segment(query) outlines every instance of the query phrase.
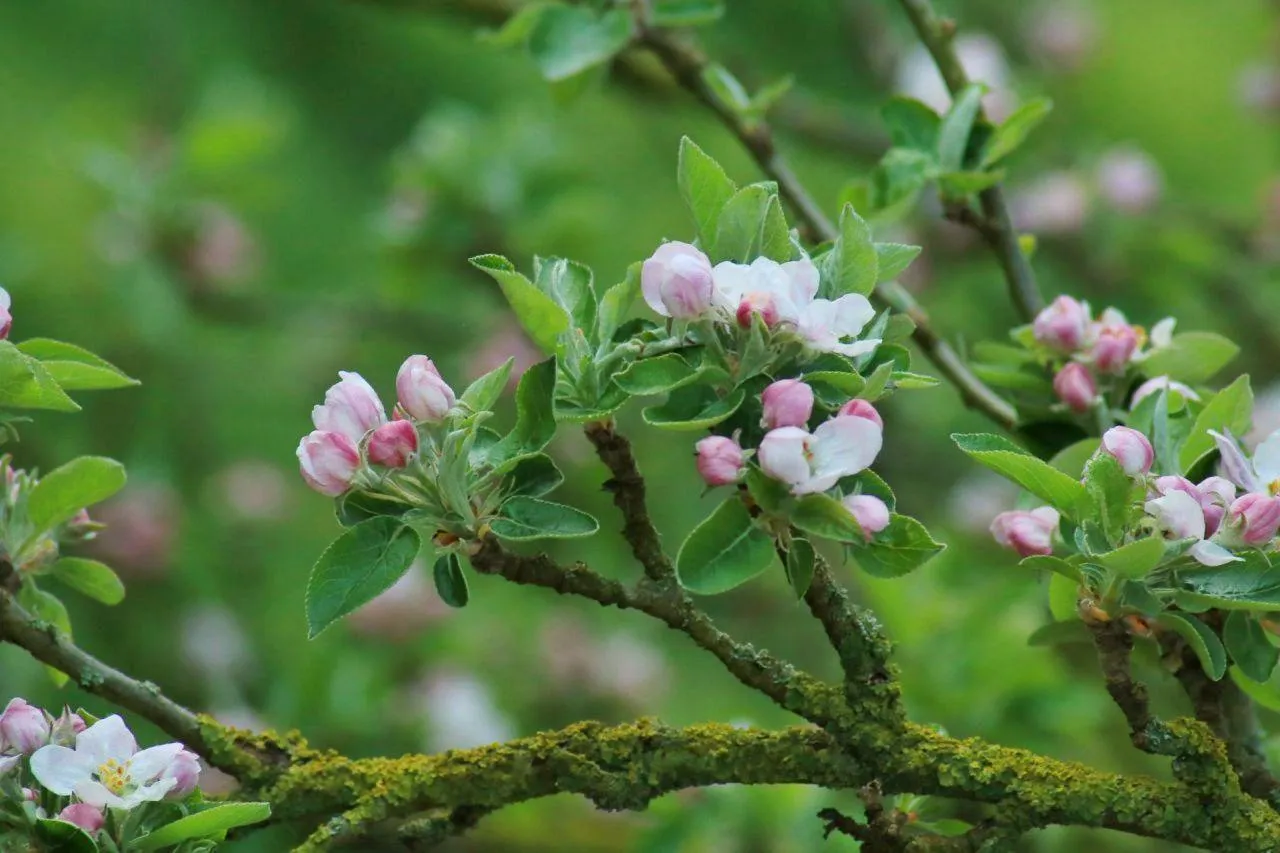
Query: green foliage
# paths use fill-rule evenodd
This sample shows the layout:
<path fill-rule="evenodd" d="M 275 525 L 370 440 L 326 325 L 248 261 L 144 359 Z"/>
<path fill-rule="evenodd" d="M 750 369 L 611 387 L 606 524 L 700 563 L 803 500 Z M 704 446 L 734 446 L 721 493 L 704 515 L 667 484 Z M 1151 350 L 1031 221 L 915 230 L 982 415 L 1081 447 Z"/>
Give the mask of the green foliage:
<path fill-rule="evenodd" d="M 1112 571 L 1119 577 L 1133 579 L 1141 579 L 1153 570 L 1162 560 L 1165 554 L 1164 540 L 1158 537 L 1147 537 L 1129 543 L 1108 553 L 1096 555 L 1096 561 Z"/>
<path fill-rule="evenodd" d="M 498 284 L 516 316 L 528 335 L 545 352 L 555 352 L 558 337 L 569 328 L 569 318 L 553 298 L 541 290 L 506 259 L 497 255 L 482 255 L 470 258 L 471 264 L 490 275 Z"/>
<path fill-rule="evenodd" d="M 100 457 L 80 457 L 54 470 L 40 478 L 28 501 L 28 516 L 36 531 L 43 532 L 70 519 L 83 509 L 109 498 L 124 486 L 126 479 L 125 468 L 116 461 Z"/>
<path fill-rule="evenodd" d="M 517 494 L 502 505 L 498 517 L 491 522 L 492 533 L 500 538 L 511 541 L 580 538 L 593 535 L 598 530 L 599 524 L 593 516 L 574 508 Z"/>
<path fill-rule="evenodd" d="M 537 18 L 528 34 L 528 47 L 544 78 L 552 82 L 564 81 L 608 61 L 628 44 L 632 34 L 631 14 L 622 9 L 598 12 L 587 7 L 555 4 L 546 7 Z"/>
<path fill-rule="evenodd" d="M 699 26 L 716 22 L 724 13 L 724 4 L 718 0 L 656 0 L 651 5 L 649 11 L 651 22 L 657 26 L 673 27 L 686 26 Z"/>
<path fill-rule="evenodd" d="M 1191 606 L 1211 607 L 1226 610 L 1245 610 L 1262 612 L 1280 609 L 1280 568 L 1273 565 L 1265 554 L 1256 551 L 1247 553 L 1243 560 L 1212 569 L 1182 575 L 1182 588 L 1177 595 L 1179 601 Z"/>
<path fill-rule="evenodd" d="M 435 588 L 442 601 L 453 608 L 464 608 L 469 600 L 469 588 L 458 557 L 456 553 L 450 552 L 440 555 L 435 561 L 433 567 L 433 577 Z"/>
<path fill-rule="evenodd" d="M 971 84 L 957 95 L 953 104 L 948 112 L 943 118 L 939 129 L 937 143 L 937 157 L 939 166 L 943 172 L 960 172 L 965 164 L 965 153 L 974 124 L 981 110 L 981 100 L 985 90 L 981 84 Z"/>
<path fill-rule="evenodd" d="M 158 850 L 194 839 L 207 839 L 222 840 L 230 830 L 263 822 L 271 816 L 271 807 L 268 803 L 256 802 L 238 802 L 213 805 L 161 827 L 134 841 L 135 848 L 141 851 Z"/>
<path fill-rule="evenodd" d="M 53 379 L 64 391 L 85 390 L 106 390 L 134 386 L 140 384 L 103 359 L 80 347 L 47 338 L 31 338 L 16 345 L 20 352 L 38 361 Z"/>
<path fill-rule="evenodd" d="M 1229 657 L 1245 676 L 1256 682 L 1268 682 L 1280 656 L 1280 651 L 1268 639 L 1266 632 L 1259 624 L 1256 615 L 1236 610 L 1229 613 L 1223 627 L 1222 639 Z"/>
<path fill-rule="evenodd" d="M 945 549 L 945 545 L 934 540 L 923 525 L 912 517 L 892 513 L 888 527 L 876 534 L 868 544 L 853 548 L 852 556 L 861 569 L 871 575 L 884 578 L 897 578 L 913 572 Z"/>
<path fill-rule="evenodd" d="M 1087 498 L 1085 487 L 1081 484 L 1007 439 L 992 434 L 953 434 L 952 438 L 959 448 L 978 462 L 1008 478 L 1023 488 L 1047 502 L 1069 517 L 1077 517 Z"/>
<path fill-rule="evenodd" d="M 1153 351 L 1142 367 L 1149 376 L 1168 376 L 1174 380 L 1192 384 L 1205 382 L 1217 373 L 1239 353 L 1239 346 L 1221 335 L 1208 332 L 1189 332 L 1175 335 L 1169 346 Z"/>
<path fill-rule="evenodd" d="M 982 168 L 988 168 L 1001 161 L 1023 145 L 1030 133 L 1042 123 L 1052 109 L 1052 100 L 1040 96 L 1022 104 L 1001 123 L 997 126 L 984 147 L 981 160 Z"/>
<path fill-rule="evenodd" d="M 680 145 L 678 163 L 678 184 L 680 193 L 694 220 L 697 237 L 704 248 L 713 247 L 717 236 L 721 213 L 738 189 L 720 165 L 687 137 L 683 137 Z"/>
<path fill-rule="evenodd" d="M 101 603 L 108 605 L 118 605 L 125 598 L 125 587 L 114 571 L 108 566 L 96 560 L 77 557 L 63 557 L 54 564 L 50 571 L 51 575 L 61 583 Z"/>
<path fill-rule="evenodd" d="M 712 595 L 729 591 L 763 572 L 775 558 L 774 540 L 754 524 L 746 508 L 736 496 L 729 496 L 693 530 L 681 545 L 676 560 L 676 568 L 682 586 L 695 594 Z"/>
<path fill-rule="evenodd" d="M 0 406 L 70 412 L 79 411 L 79 406 L 68 397 L 48 368 L 37 358 L 25 354 L 8 341 L 0 341 Z"/>
<path fill-rule="evenodd" d="M 864 532 L 848 509 L 839 501 L 825 494 L 810 494 L 802 497 L 795 503 L 790 515 L 791 523 L 800 530 L 818 537 L 840 542 L 863 544 L 866 539 Z"/>
<path fill-rule="evenodd" d="M 879 254 L 869 226 L 857 213 L 851 205 L 846 204 L 842 209 L 839 227 L 839 236 L 830 249 L 818 262 L 821 276 L 820 295 L 827 298 L 834 299 L 847 293 L 870 294 L 879 278 Z M 901 252 L 898 257 L 890 259 L 901 264 Z M 902 267 L 910 262 L 908 257 Z"/>
<path fill-rule="evenodd" d="M 1251 427 L 1254 401 L 1249 376 L 1242 375 L 1207 401 L 1197 416 L 1184 443 L 1179 452 L 1179 466 L 1181 472 L 1189 471 L 1206 455 L 1214 451 L 1215 443 L 1209 431 L 1227 431 L 1239 435 L 1245 434 Z"/>
<path fill-rule="evenodd" d="M 1220 680 L 1226 672 L 1227 658 L 1222 642 L 1212 630 L 1194 615 L 1168 610 L 1159 617 L 1160 624 L 1176 632 L 1185 640 L 1195 653 L 1206 675 L 1214 681 Z"/>
<path fill-rule="evenodd" d="M 376 517 L 359 523 L 348 529 L 323 552 L 310 573 L 306 591 L 306 608 L 309 636 L 313 639 L 333 623 L 386 590 L 402 576 L 421 550 L 422 542 L 418 533 L 394 518 Z"/>

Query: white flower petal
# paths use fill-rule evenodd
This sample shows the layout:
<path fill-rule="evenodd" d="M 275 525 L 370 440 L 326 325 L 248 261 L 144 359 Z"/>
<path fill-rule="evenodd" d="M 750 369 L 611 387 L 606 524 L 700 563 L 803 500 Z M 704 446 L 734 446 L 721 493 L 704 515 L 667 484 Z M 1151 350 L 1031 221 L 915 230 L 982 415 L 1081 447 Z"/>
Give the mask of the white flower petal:
<path fill-rule="evenodd" d="M 1169 346 L 1171 343 L 1176 321 L 1175 317 L 1166 317 L 1155 324 L 1152 328 L 1149 335 L 1150 344 L 1154 348 L 1161 348 Z"/>
<path fill-rule="evenodd" d="M 22 755 L 15 755 L 11 756 L 0 756 L 0 776 L 4 775 L 8 772 L 17 767 L 22 759 Z"/>
<path fill-rule="evenodd" d="M 1053 506 L 1042 506 L 1028 512 L 1031 516 L 1051 530 L 1057 528 L 1060 522 L 1060 514 Z"/>
<path fill-rule="evenodd" d="M 95 766 L 113 759 L 121 763 L 131 758 L 137 750 L 136 740 L 119 715 L 112 715 L 101 720 L 76 736 L 76 752 L 87 756 Z"/>
<path fill-rule="evenodd" d="M 90 779 L 98 764 L 90 756 L 63 746 L 53 745 L 46 745 L 35 752 L 31 758 L 31 770 L 36 779 L 43 787 L 60 796 L 68 796 L 72 794 L 77 785 Z"/>
<path fill-rule="evenodd" d="M 1262 487 L 1265 488 L 1275 481 L 1280 478 L 1280 430 L 1272 433 L 1257 446 L 1253 458 L 1253 466 Z"/>
<path fill-rule="evenodd" d="M 1198 543 L 1190 549 L 1190 554 L 1203 565 L 1213 567 L 1223 565 L 1229 562 L 1242 560 L 1242 558 L 1233 554 L 1222 546 L 1214 542 L 1206 540 Z"/>
<path fill-rule="evenodd" d="M 852 358 L 871 353 L 882 343 L 881 339 L 869 339 L 869 340 L 846 344 L 837 344 L 829 345 L 825 351 L 832 352 Z"/>
<path fill-rule="evenodd" d="M 831 327 L 837 336 L 842 338 L 856 336 L 875 316 L 875 311 L 866 297 L 859 294 L 846 294 L 831 302 Z"/>
<path fill-rule="evenodd" d="M 757 456 L 762 469 L 769 476 L 794 486 L 808 481 L 811 477 L 811 469 L 806 454 L 806 449 L 812 438 L 806 431 L 797 427 L 781 427 L 766 434 L 757 451 Z"/>
<path fill-rule="evenodd" d="M 73 793 L 81 801 L 99 808 L 104 808 L 108 807 L 120 809 L 129 807 L 123 799 L 113 793 L 100 783 L 92 780 L 86 780 L 76 786 Z"/>
<path fill-rule="evenodd" d="M 1196 499 L 1181 491 L 1172 491 L 1158 499 L 1147 501 L 1145 505 L 1146 512 L 1154 517 L 1162 530 L 1171 533 L 1178 539 L 1192 538 L 1203 539 L 1205 534 L 1205 522 L 1202 507 Z"/>
<path fill-rule="evenodd" d="M 721 297 L 725 306 L 735 311 L 744 294 L 749 290 L 753 278 L 751 268 L 745 265 L 726 261 L 713 266 L 713 282 L 717 295 Z"/>
<path fill-rule="evenodd" d="M 178 782 L 173 778 L 165 778 L 140 787 L 125 799 L 133 802 L 135 806 L 143 802 L 152 802 L 161 800 Z"/>
<path fill-rule="evenodd" d="M 781 269 L 787 276 L 791 297 L 797 306 L 804 305 L 813 300 L 819 290 L 820 276 L 817 267 L 807 257 L 802 259 L 781 264 Z"/>
<path fill-rule="evenodd" d="M 827 479 L 834 476 L 836 480 L 863 470 L 874 461 L 881 449 L 883 441 L 882 429 L 872 421 L 859 417 L 836 417 L 822 424 L 815 430 L 812 448 L 812 465 L 815 478 Z"/>
<path fill-rule="evenodd" d="M 129 762 L 129 775 L 134 783 L 146 783 L 157 777 L 164 772 L 183 748 L 182 744 L 176 743 L 155 746 L 138 752 Z"/>
<path fill-rule="evenodd" d="M 1229 431 L 1219 432 L 1211 430 L 1207 433 L 1214 438 L 1220 453 L 1220 468 L 1223 475 L 1247 492 L 1259 491 L 1261 487 L 1253 466 L 1244 455 L 1234 438 Z"/>

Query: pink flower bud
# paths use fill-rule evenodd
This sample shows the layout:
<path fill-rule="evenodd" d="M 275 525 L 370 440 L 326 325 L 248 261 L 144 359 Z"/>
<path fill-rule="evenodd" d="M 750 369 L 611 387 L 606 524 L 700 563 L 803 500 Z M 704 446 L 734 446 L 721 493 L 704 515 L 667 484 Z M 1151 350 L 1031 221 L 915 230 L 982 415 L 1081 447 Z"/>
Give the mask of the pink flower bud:
<path fill-rule="evenodd" d="M 382 402 L 368 382 L 355 372 L 339 371 L 340 381 L 327 390 L 324 404 L 314 407 L 312 414 L 313 424 L 317 430 L 342 434 L 358 445 L 366 433 L 386 422 L 386 416 Z"/>
<path fill-rule="evenodd" d="M 1154 451 L 1150 442 L 1144 434 L 1134 429 L 1123 426 L 1115 426 L 1105 432 L 1102 438 L 1102 446 L 1105 452 L 1116 458 L 1125 472 L 1131 476 L 1141 476 L 1149 471 L 1154 460 Z M 1200 499 L 1197 494 L 1191 496 Z"/>
<path fill-rule="evenodd" d="M 1086 304 L 1062 294 L 1037 315 L 1033 324 L 1033 334 L 1037 341 L 1056 350 L 1066 353 L 1071 353 L 1080 349 L 1083 345 L 1091 318 Z"/>
<path fill-rule="evenodd" d="M 699 474 L 708 485 L 713 487 L 732 484 L 739 480 L 744 460 L 742 448 L 733 439 L 722 436 L 709 436 L 702 439 L 695 445 L 697 458 L 696 465 Z"/>
<path fill-rule="evenodd" d="M 679 242 L 668 242 L 658 247 L 652 256 L 643 263 L 641 271 L 641 289 L 646 302 L 656 313 L 673 318 L 693 318 L 706 313 L 711 307 L 714 294 L 711 263 L 705 254 L 690 244 Z"/>
<path fill-rule="evenodd" d="M 11 297 L 5 289 L 0 286 L 0 340 L 7 339 L 12 326 L 13 318 L 10 312 L 11 304 Z"/>
<path fill-rule="evenodd" d="M 1037 555 L 1050 555 L 1052 551 L 1052 536 L 1059 524 L 1059 513 L 1051 507 L 1046 506 L 1029 511 L 1011 511 L 1003 512 L 994 519 L 990 527 L 991 534 L 999 544 L 1013 549 L 1022 557 Z"/>
<path fill-rule="evenodd" d="M 1138 346 L 1138 334 L 1133 326 L 1127 324 L 1103 325 L 1098 331 L 1091 349 L 1091 355 L 1095 366 L 1101 373 L 1114 374 L 1124 373 Z"/>
<path fill-rule="evenodd" d="M 372 433 L 369 440 L 367 451 L 370 462 L 394 468 L 403 468 L 418 448 L 418 436 L 416 428 L 411 421 L 395 420 L 381 426 Z"/>
<path fill-rule="evenodd" d="M 761 424 L 767 430 L 785 426 L 795 426 L 802 427 L 806 425 L 812 413 L 814 402 L 814 394 L 812 388 L 800 380 L 792 379 L 782 379 L 771 384 L 762 391 L 763 417 Z"/>
<path fill-rule="evenodd" d="M 1280 526 L 1280 498 L 1258 493 L 1248 493 L 1233 501 L 1227 515 L 1227 524 L 1245 545 L 1254 546 L 1261 546 L 1274 539 Z"/>
<path fill-rule="evenodd" d="M 752 315 L 759 314 L 766 327 L 773 327 L 781 321 L 781 314 L 774 296 L 766 292 L 752 292 L 744 295 L 736 310 L 736 317 L 738 324 L 744 328 L 750 327 L 752 323 Z"/>
<path fill-rule="evenodd" d="M 360 465 L 359 453 L 355 444 L 348 436 L 339 433 L 316 430 L 301 440 L 297 450 L 301 473 L 308 485 L 323 494 L 335 497 L 345 492 L 350 486 Z"/>
<path fill-rule="evenodd" d="M 848 496 L 843 499 L 842 503 L 851 513 L 862 529 L 865 537 L 869 541 L 873 535 L 881 531 L 887 527 L 890 521 L 890 513 L 888 507 L 880 498 L 866 494 Z"/>
<path fill-rule="evenodd" d="M 161 779 L 175 779 L 175 784 L 166 795 L 166 799 L 173 800 L 184 799 L 196 789 L 199 779 L 201 767 L 198 757 L 193 753 L 183 748 L 173 759 L 161 775 Z"/>
<path fill-rule="evenodd" d="M 1097 396 L 1097 388 L 1094 378 L 1087 368 L 1077 362 L 1070 362 L 1061 369 L 1053 380 L 1053 388 L 1058 397 L 1074 412 L 1085 413 L 1093 406 Z"/>
<path fill-rule="evenodd" d="M 871 421 L 883 429 L 883 420 L 873 405 L 868 401 L 861 399 L 851 399 L 838 410 L 837 416 L 844 417 L 859 417 Z"/>
<path fill-rule="evenodd" d="M 90 804 L 81 802 L 72 804 L 63 809 L 55 819 L 76 825 L 92 837 L 100 831 L 105 823 L 105 817 L 102 810 Z"/>
<path fill-rule="evenodd" d="M 398 371 L 396 383 L 397 394 L 400 405 L 412 418 L 423 422 L 435 423 L 443 421 L 457 401 L 453 390 L 443 379 L 431 359 L 424 355 L 413 355 L 406 360 Z"/>
<path fill-rule="evenodd" d="M 50 723 L 44 712 L 20 698 L 13 698 L 0 715 L 0 740 L 23 755 L 29 755 L 48 743 L 50 735 Z"/>
<path fill-rule="evenodd" d="M 52 722 L 50 737 L 50 742 L 56 745 L 65 746 L 74 746 L 76 735 L 85 730 L 87 726 L 79 715 L 71 712 L 69 708 L 64 707 L 63 714 Z"/>

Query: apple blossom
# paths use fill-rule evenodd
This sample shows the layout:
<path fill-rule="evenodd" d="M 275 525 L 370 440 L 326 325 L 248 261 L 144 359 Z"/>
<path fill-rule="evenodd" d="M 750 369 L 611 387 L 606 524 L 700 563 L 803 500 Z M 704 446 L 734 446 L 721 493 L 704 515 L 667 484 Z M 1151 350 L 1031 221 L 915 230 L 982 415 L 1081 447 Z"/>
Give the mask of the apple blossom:
<path fill-rule="evenodd" d="M 890 512 L 884 501 L 875 496 L 867 494 L 846 496 L 841 502 L 855 518 L 868 541 L 874 535 L 887 527 L 890 521 Z"/>
<path fill-rule="evenodd" d="M 340 433 L 358 445 L 366 433 L 386 422 L 386 414 L 381 400 L 366 380 L 355 372 L 339 371 L 340 381 L 327 390 L 324 404 L 313 407 L 312 418 L 316 430 Z"/>
<path fill-rule="evenodd" d="M 1158 165 L 1150 155 L 1139 149 L 1131 147 L 1119 147 L 1108 152 L 1098 161 L 1096 175 L 1102 197 L 1111 207 L 1127 215 L 1141 214 L 1152 208 L 1159 200 L 1162 190 L 1162 179 Z"/>
<path fill-rule="evenodd" d="M 14 755 L 8 756 L 0 755 L 0 779 L 9 772 L 18 767 L 23 758 L 19 753 Z"/>
<path fill-rule="evenodd" d="M 1255 469 L 1255 464 L 1262 458 L 1273 476 L 1280 475 L 1280 470 L 1273 470 L 1273 466 L 1280 469 L 1280 446 L 1268 443 L 1280 436 L 1280 432 L 1273 433 L 1259 445 L 1255 452 L 1255 462 L 1250 462 L 1229 430 L 1225 430 L 1221 432 L 1209 430 L 1209 435 L 1213 437 L 1219 451 L 1219 468 L 1222 475 L 1232 483 L 1248 491 L 1259 491 L 1263 488 L 1259 473 Z M 1268 448 L 1264 454 L 1264 448 Z"/>
<path fill-rule="evenodd" d="M 1197 485 L 1202 507 L 1204 511 L 1206 526 L 1206 535 L 1211 536 L 1216 533 L 1229 505 L 1236 499 L 1236 485 L 1225 478 L 1215 476 L 1207 478 Z"/>
<path fill-rule="evenodd" d="M 1042 344 L 1065 353 L 1071 353 L 1080 349 L 1084 344 L 1091 319 L 1088 304 L 1066 295 L 1060 295 L 1049 305 L 1040 311 L 1034 320 L 1032 328 L 1035 339 Z"/>
<path fill-rule="evenodd" d="M 198 756 L 189 750 L 181 749 L 161 775 L 162 780 L 173 780 L 175 784 L 166 795 L 166 799 L 173 800 L 183 799 L 193 792 L 198 785 L 201 768 Z"/>
<path fill-rule="evenodd" d="M 1140 401 L 1162 389 L 1180 394 L 1186 400 L 1199 401 L 1200 397 L 1195 391 L 1185 384 L 1171 379 L 1167 376 L 1161 376 L 1146 380 L 1134 391 L 1130 401 L 1130 408 L 1136 407 Z"/>
<path fill-rule="evenodd" d="M 1280 526 L 1280 498 L 1258 493 L 1248 493 L 1235 500 L 1227 511 L 1223 535 L 1246 546 L 1258 547 L 1267 543 L 1274 539 Z"/>
<path fill-rule="evenodd" d="M 1011 548 L 1023 557 L 1052 554 L 1052 537 L 1059 524 L 1060 516 L 1055 508 L 1048 506 L 1043 506 L 1030 511 L 1014 510 L 1001 513 L 991 523 L 990 530 L 996 542 L 1003 546 Z"/>
<path fill-rule="evenodd" d="M 844 404 L 836 413 L 840 416 L 848 416 L 864 418 L 883 428 L 883 421 L 879 413 L 871 403 L 862 399 L 855 398 Z"/>
<path fill-rule="evenodd" d="M 1173 337 L 1173 332 L 1176 326 L 1176 317 L 1165 317 L 1154 324 L 1150 330 L 1148 343 L 1151 349 L 1161 349 L 1171 345 Z"/>
<path fill-rule="evenodd" d="M 402 365 L 397 374 L 396 385 L 398 401 L 402 409 L 416 420 L 432 423 L 441 422 L 457 402 L 454 391 L 443 379 L 431 359 L 421 354 L 410 356 Z"/>
<path fill-rule="evenodd" d="M 367 449 L 369 462 L 394 468 L 404 468 L 418 448 L 418 438 L 417 429 L 412 422 L 401 420 L 394 420 L 377 428 L 370 437 Z"/>
<path fill-rule="evenodd" d="M 875 312 L 867 298 L 859 294 L 846 294 L 835 300 L 815 299 L 801 307 L 797 327 L 800 334 L 811 348 L 823 352 L 829 352 L 854 357 L 873 352 L 881 342 L 880 338 L 844 343 L 844 339 L 856 337 L 875 316 Z"/>
<path fill-rule="evenodd" d="M 814 393 L 811 387 L 798 379 L 784 379 L 773 382 L 762 391 L 763 416 L 761 425 L 768 430 L 786 426 L 802 426 L 806 425 L 812 413 L 814 404 Z"/>
<path fill-rule="evenodd" d="M 360 460 L 358 449 L 351 439 L 341 433 L 316 430 L 301 440 L 297 450 L 301 473 L 307 484 L 320 493 L 333 497 L 340 495 L 350 487 L 359 468 Z"/>
<path fill-rule="evenodd" d="M 10 311 L 11 305 L 11 298 L 8 292 L 2 287 L 0 287 L 0 340 L 7 339 L 13 323 L 13 318 Z"/>
<path fill-rule="evenodd" d="M 713 268 L 713 276 L 717 302 L 731 315 L 737 316 L 740 323 L 743 319 L 742 306 L 746 303 L 748 321 L 751 313 L 761 313 L 767 326 L 785 322 L 799 325 L 802 308 L 813 302 L 818 290 L 819 274 L 817 268 L 809 259 L 780 263 L 761 256 L 748 265 L 722 261 Z"/>
<path fill-rule="evenodd" d="M 706 484 L 713 487 L 732 484 L 739 480 L 744 461 L 743 449 L 731 438 L 723 436 L 709 436 L 702 439 L 695 445 L 697 457 L 696 464 L 698 472 Z"/>
<path fill-rule="evenodd" d="M 834 417 L 823 423 L 811 434 L 797 427 L 781 427 L 766 434 L 758 449 L 759 464 L 766 474 L 789 485 L 793 494 L 799 495 L 827 491 L 843 477 L 858 473 L 873 462 L 881 449 L 883 437 L 881 428 L 864 417 Z"/>
<path fill-rule="evenodd" d="M 736 321 L 742 328 L 750 328 L 753 316 L 758 315 L 766 327 L 776 326 L 781 320 L 777 302 L 771 294 L 761 293 L 752 293 L 744 296 L 735 312 Z"/>
<path fill-rule="evenodd" d="M 641 271 L 641 288 L 646 303 L 658 314 L 679 319 L 693 318 L 705 314 L 712 305 L 715 291 L 713 282 L 711 262 L 703 252 L 694 246 L 681 242 L 669 242 L 662 245 L 643 263 Z"/>
<path fill-rule="evenodd" d="M 1053 388 L 1058 397 L 1073 411 L 1079 413 L 1087 412 L 1094 404 L 1098 396 L 1096 383 L 1088 368 L 1077 362 L 1070 362 L 1059 371 L 1053 381 Z"/>
<path fill-rule="evenodd" d="M 69 708 L 64 707 L 63 713 L 52 722 L 49 742 L 60 745 L 68 745 L 73 744 L 76 736 L 86 728 L 84 721 L 78 714 L 71 712 Z"/>
<path fill-rule="evenodd" d="M 14 698 L 7 705 L 0 717 L 0 743 L 6 744 L 20 753 L 26 755 L 33 753 L 49 742 L 51 727 L 47 717 L 43 711 L 31 705 L 21 698 Z"/>
<path fill-rule="evenodd" d="M 1169 538 L 1198 540 L 1188 552 L 1200 563 L 1207 566 L 1217 566 L 1240 559 L 1218 543 L 1205 539 L 1206 532 L 1204 512 L 1199 501 L 1185 491 L 1173 490 L 1159 498 L 1147 501 L 1144 508 L 1153 519 L 1158 530 Z"/>
<path fill-rule="evenodd" d="M 1127 474 L 1134 477 L 1144 475 L 1149 471 L 1154 460 L 1154 451 L 1150 442 L 1144 434 L 1137 430 L 1123 426 L 1116 426 L 1106 431 L 1102 437 L 1102 449 L 1116 459 Z"/>
<path fill-rule="evenodd" d="M 174 778 L 160 778 L 183 748 L 181 744 L 171 743 L 139 751 L 135 738 L 117 714 L 99 721 L 77 736 L 75 749 L 54 745 L 44 746 L 31 757 L 31 770 L 38 782 L 51 792 L 60 796 L 76 796 L 79 800 L 94 806 L 128 810 L 144 802 L 161 800 L 177 783 Z"/>
<path fill-rule="evenodd" d="M 70 804 L 58 814 L 55 819 L 76 825 L 91 836 L 95 835 L 105 824 L 105 816 L 102 809 L 83 802 Z"/>
<path fill-rule="evenodd" d="M 1107 374 L 1122 374 L 1128 366 L 1138 348 L 1139 338 L 1137 330 L 1126 322 L 1121 317 L 1118 322 L 1104 322 L 1096 329 L 1089 353 L 1094 365 L 1098 371 Z M 1112 318 L 1120 315 L 1116 311 Z"/>

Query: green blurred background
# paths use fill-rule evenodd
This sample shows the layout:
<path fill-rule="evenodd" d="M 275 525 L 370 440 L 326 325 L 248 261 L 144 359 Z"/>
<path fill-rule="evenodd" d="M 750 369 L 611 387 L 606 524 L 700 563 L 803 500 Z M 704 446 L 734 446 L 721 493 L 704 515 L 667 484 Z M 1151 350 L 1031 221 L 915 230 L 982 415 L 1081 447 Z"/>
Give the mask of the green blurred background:
<path fill-rule="evenodd" d="M 674 183 L 676 142 L 688 133 L 744 181 L 757 175 L 732 138 L 643 61 L 566 102 L 540 81 L 529 58 L 476 38 L 492 21 L 493 2 L 56 1 L 0 4 L 0 277 L 13 296 L 16 339 L 51 335 L 92 348 L 144 381 L 140 389 L 87 398 L 82 416 L 41 415 L 14 450 L 19 466 L 47 469 L 80 452 L 114 455 L 130 466 L 129 489 L 97 515 L 112 526 L 92 547 L 128 580 L 129 598 L 114 610 L 71 600 L 78 637 L 89 650 L 238 726 L 300 728 L 316 743 L 364 756 L 482 743 L 592 718 L 616 722 L 647 714 L 678 724 L 715 719 L 779 726 L 795 721 L 738 685 L 686 642 L 639 617 L 475 577 L 470 607 L 450 613 L 420 571 L 351 622 L 306 643 L 302 598 L 308 566 L 337 530 L 328 501 L 308 492 L 295 472 L 294 447 L 338 369 L 358 370 L 390 398 L 399 361 L 414 351 L 432 355 L 456 387 L 513 354 L 523 367 L 533 357 L 490 283 L 465 258 L 495 250 L 526 266 L 534 252 L 585 260 L 605 287 L 662 240 L 691 235 Z M 1260 417 L 1280 426 L 1278 258 L 1280 254 L 1280 10 L 1274 2 L 1178 0 L 966 0 L 947 7 L 961 22 L 969 62 L 997 89 L 989 108 L 1047 93 L 1058 107 L 1009 171 L 1010 197 L 1024 227 L 1039 236 L 1036 265 L 1044 292 L 1081 294 L 1147 325 L 1167 313 L 1238 339 L 1260 394 Z M 1163 772 L 1129 748 L 1087 647 L 1028 648 L 1025 637 L 1048 618 L 1040 586 L 986 540 L 985 524 L 1015 496 L 965 463 L 946 434 L 985 426 L 944 387 L 893 398 L 879 470 L 951 550 L 913 576 L 892 583 L 844 575 L 897 639 L 904 691 L 915 719 L 1111 769 Z M 868 172 L 883 144 L 876 108 L 894 89 L 920 85 L 920 64 L 897 4 L 882 0 L 816 3 L 734 0 L 724 20 L 700 33 L 711 52 L 752 89 L 793 73 L 797 84 L 779 108 L 780 143 L 829 212 L 847 183 Z M 449 849 L 479 851 L 784 851 L 856 849 L 844 838 L 821 843 L 817 808 L 850 804 L 848 795 L 802 789 L 727 789 L 670 796 L 642 815 L 605 815 L 566 797 L 506 810 Z M 877 235 L 922 243 L 926 250 L 907 278 L 944 333 L 961 343 L 1000 336 L 1015 320 L 993 259 L 926 203 L 905 222 L 882 225 Z M 819 631 L 789 599 L 781 571 L 707 604 L 731 631 L 825 673 L 835 672 Z M 634 410 L 624 412 L 668 542 L 676 544 L 706 511 L 685 435 L 642 432 Z M 606 519 L 599 537 L 559 552 L 621 577 L 635 576 L 588 445 L 568 428 L 552 449 L 570 477 L 560 496 Z M 12 648 L 0 648 L 0 695 L 107 710 L 96 698 L 52 689 L 40 668 Z M 1110 834 L 1052 830 L 1027 836 L 1027 851 L 1170 849 Z M 282 827 L 237 848 L 284 851 L 297 833 Z M 965 806 L 931 802 L 931 814 L 975 817 Z M 1179 708 L 1154 666 L 1148 674 L 1169 709 Z"/>

